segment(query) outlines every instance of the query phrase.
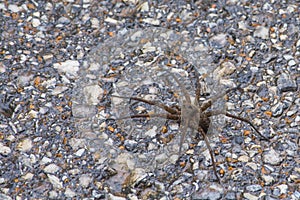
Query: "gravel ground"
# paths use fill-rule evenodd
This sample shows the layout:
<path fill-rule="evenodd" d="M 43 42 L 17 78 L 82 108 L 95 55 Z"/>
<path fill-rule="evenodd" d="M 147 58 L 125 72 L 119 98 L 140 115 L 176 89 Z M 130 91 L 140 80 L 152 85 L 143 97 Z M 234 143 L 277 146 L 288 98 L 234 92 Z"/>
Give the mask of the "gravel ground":
<path fill-rule="evenodd" d="M 140 0 L 114 1 L 72 0 L 58 1 L 0 1 L 0 21 L 1 25 L 0 52 L 0 120 L 0 199 L 282 199 L 300 199 L 300 161 L 299 157 L 300 97 L 299 93 L 300 73 L 300 42 L 299 33 L 300 17 L 299 2 L 256 1 L 252 2 L 231 0 L 214 2 L 208 1 L 144 1 Z M 114 106 L 117 102 L 110 97 L 120 82 L 128 79 L 130 88 L 135 78 L 142 79 L 150 75 L 151 70 L 128 78 L 125 73 L 138 65 L 142 67 L 148 66 L 158 56 L 152 47 L 161 48 L 161 52 L 174 51 L 171 57 L 171 65 L 180 72 L 188 72 L 187 63 L 197 66 L 210 64 L 221 68 L 219 75 L 227 86 L 242 85 L 243 91 L 238 90 L 227 95 L 228 112 L 248 117 L 269 141 L 262 140 L 247 124 L 230 118 L 223 118 L 226 123 L 209 137 L 216 157 L 221 184 L 216 181 L 208 152 L 203 141 L 199 140 L 185 151 L 178 162 L 174 162 L 173 147 L 178 150 L 178 128 L 175 123 L 168 123 L 169 138 L 156 139 L 160 133 L 151 131 L 148 126 L 138 126 L 150 137 L 141 139 L 123 130 L 122 123 L 107 119 L 115 113 Z M 163 36 L 166 29 L 178 34 L 181 43 L 176 43 L 176 39 L 154 40 Z M 139 31 L 143 34 L 136 44 L 129 44 L 132 34 Z M 154 153 L 155 162 L 148 159 L 145 149 Z M 207 55 L 196 48 L 199 40 Z M 158 88 L 153 86 L 154 91 L 172 85 L 163 85 Z M 165 103 L 173 102 L 171 96 L 166 98 Z M 87 105 L 77 104 L 84 101 L 89 100 Z M 191 141 L 192 136 L 188 136 L 186 140 Z M 150 37 L 152 31 L 156 37 Z M 122 86 L 121 91 L 127 90 Z"/>

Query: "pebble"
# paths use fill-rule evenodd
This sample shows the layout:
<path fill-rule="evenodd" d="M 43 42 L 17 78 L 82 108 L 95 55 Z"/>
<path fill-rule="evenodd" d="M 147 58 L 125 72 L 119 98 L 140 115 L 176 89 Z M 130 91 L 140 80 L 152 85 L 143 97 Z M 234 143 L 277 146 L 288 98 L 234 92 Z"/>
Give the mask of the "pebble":
<path fill-rule="evenodd" d="M 0 193 L 0 199 L 5 200 L 12 200 L 12 198 L 7 195 L 6 195 L 2 193 Z"/>
<path fill-rule="evenodd" d="M 263 154 L 263 159 L 264 163 L 267 163 L 273 165 L 279 165 L 282 161 L 283 159 L 279 153 L 278 153 L 273 149 L 272 149 L 268 151 Z"/>
<path fill-rule="evenodd" d="M 40 20 L 36 18 L 33 18 L 32 21 L 32 26 L 35 27 L 39 27 L 41 24 Z"/>
<path fill-rule="evenodd" d="M 79 67 L 80 63 L 76 60 L 68 60 L 64 62 L 55 63 L 54 62 L 53 67 L 56 69 L 60 72 L 65 73 L 72 76 L 76 76 L 79 69 Z"/>
<path fill-rule="evenodd" d="M 262 26 L 257 26 L 254 32 L 254 35 L 252 36 L 257 37 L 263 39 L 269 39 L 269 28 Z"/>
<path fill-rule="evenodd" d="M 223 193 L 223 189 L 222 186 L 215 184 L 214 184 L 210 186 L 204 190 L 200 192 L 194 194 L 192 198 L 195 199 L 202 199 L 217 200 L 221 199 Z"/>
<path fill-rule="evenodd" d="M 70 188 L 66 188 L 65 193 L 64 193 L 66 197 L 71 198 L 72 198 L 76 196 L 76 193 L 72 190 Z"/>
<path fill-rule="evenodd" d="M 146 18 L 142 20 L 144 21 L 142 22 L 146 23 L 158 26 L 160 23 L 161 22 L 157 19 L 150 18 Z"/>
<path fill-rule="evenodd" d="M 70 88 L 66 86 L 58 86 L 54 88 L 52 92 L 52 95 L 57 95 L 62 93 L 66 90 Z"/>
<path fill-rule="evenodd" d="M 126 200 L 126 198 L 113 195 L 114 194 L 109 194 L 108 196 L 108 200 Z"/>
<path fill-rule="evenodd" d="M 11 3 L 8 7 L 8 11 L 9 10 L 14 13 L 17 13 L 21 11 L 22 9 L 22 8 L 16 5 L 12 4 Z"/>
<path fill-rule="evenodd" d="M 102 98 L 104 90 L 98 85 L 90 85 L 83 88 L 83 94 L 85 98 L 85 102 L 90 105 L 96 105 L 98 104 L 100 99 Z"/>
<path fill-rule="evenodd" d="M 55 173 L 61 169 L 60 167 L 55 164 L 54 165 L 53 163 L 48 165 L 44 168 L 44 172 L 49 173 Z"/>
<path fill-rule="evenodd" d="M 6 146 L 2 143 L 0 141 L 0 154 L 6 156 L 10 154 L 11 153 L 11 149 L 7 146 Z"/>
<path fill-rule="evenodd" d="M 280 194 L 286 194 L 288 190 L 288 185 L 284 184 L 282 184 L 275 187 L 278 188 L 280 192 Z"/>
<path fill-rule="evenodd" d="M 210 40 L 210 41 L 213 47 L 214 46 L 216 48 L 221 48 L 225 47 L 228 43 L 227 40 L 227 35 L 223 33 L 222 33 L 220 34 L 219 34 L 215 36 L 213 36 Z"/>
<path fill-rule="evenodd" d="M 27 138 L 18 143 L 17 148 L 18 150 L 22 152 L 26 152 L 30 151 L 33 146 L 32 140 L 29 138 Z"/>
<path fill-rule="evenodd" d="M 34 174 L 29 172 L 30 173 L 27 173 L 21 177 L 26 180 L 31 180 L 34 176 Z"/>
<path fill-rule="evenodd" d="M 245 198 L 248 200 L 257 200 L 260 198 L 256 196 L 249 193 L 244 193 L 243 196 Z"/>
<path fill-rule="evenodd" d="M 277 85 L 280 91 L 280 92 L 284 92 L 295 91 L 297 90 L 297 86 L 296 82 L 293 79 L 292 80 L 290 75 L 286 73 L 281 73 L 277 81 Z"/>
<path fill-rule="evenodd" d="M 250 158 L 246 155 L 243 155 L 239 157 L 238 160 L 239 161 L 244 162 L 248 162 Z"/>
<path fill-rule="evenodd" d="M 275 105 L 271 107 L 272 116 L 274 117 L 278 117 L 281 116 L 284 110 L 284 104 L 280 102 Z"/>
<path fill-rule="evenodd" d="M 91 175 L 86 174 L 84 174 L 80 176 L 79 181 L 80 185 L 85 188 L 87 188 L 92 181 L 93 179 L 93 178 L 89 176 Z"/>
<path fill-rule="evenodd" d="M 60 182 L 60 180 L 57 176 L 49 174 L 47 174 L 47 175 L 49 179 L 49 180 L 53 186 L 54 188 L 61 189 L 63 188 L 63 184 L 61 180 Z"/>
<path fill-rule="evenodd" d="M 254 192 L 261 191 L 262 190 L 262 186 L 257 184 L 256 185 L 252 185 L 246 186 L 246 189 L 250 192 Z"/>
<path fill-rule="evenodd" d="M 264 180 L 265 184 L 266 185 L 270 185 L 275 181 L 274 177 L 273 177 L 269 175 L 262 175 L 262 179 Z"/>

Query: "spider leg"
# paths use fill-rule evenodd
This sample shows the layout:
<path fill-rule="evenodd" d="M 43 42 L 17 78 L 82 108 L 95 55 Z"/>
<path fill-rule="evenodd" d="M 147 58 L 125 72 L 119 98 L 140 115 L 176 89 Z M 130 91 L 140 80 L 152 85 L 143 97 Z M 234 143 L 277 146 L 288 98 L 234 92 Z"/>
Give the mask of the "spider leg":
<path fill-rule="evenodd" d="M 183 93 L 186 101 L 188 104 L 191 104 L 191 100 L 189 95 L 186 89 L 180 82 L 176 76 L 171 72 L 170 73 L 167 69 L 166 71 L 168 72 L 168 75 L 172 77 L 178 85 Z"/>
<path fill-rule="evenodd" d="M 231 114 L 227 112 L 221 111 L 215 110 L 217 111 L 208 111 L 204 112 L 205 115 L 209 117 L 213 116 L 214 115 L 218 115 L 223 114 L 229 117 L 242 121 L 247 123 L 257 132 L 259 136 L 266 140 L 270 140 L 264 136 L 253 124 L 251 121 L 243 117 L 238 116 Z"/>
<path fill-rule="evenodd" d="M 211 107 L 213 103 L 224 96 L 228 93 L 232 91 L 236 90 L 240 88 L 240 85 L 239 85 L 236 87 L 228 89 L 224 92 L 220 92 L 222 93 L 216 95 L 207 101 L 203 102 L 201 106 L 200 107 L 200 111 L 202 112 L 206 110 L 207 108 Z"/>
<path fill-rule="evenodd" d="M 220 179 L 217 172 L 216 165 L 214 157 L 213 151 L 210 145 L 208 138 L 205 133 L 203 129 L 202 130 L 201 126 L 198 127 L 198 132 L 200 132 L 204 139 L 206 145 L 209 151 L 210 156 L 212 161 L 213 168 L 215 175 L 217 178 L 219 183 L 220 183 Z"/>
<path fill-rule="evenodd" d="M 251 121 L 245 118 L 238 116 L 233 115 L 227 112 L 226 113 L 225 115 L 232 118 L 237 119 L 244 122 L 248 123 L 260 136 L 261 137 L 266 140 L 270 140 L 264 136 L 251 122 Z"/>
<path fill-rule="evenodd" d="M 180 135 L 179 154 L 178 153 L 179 157 L 181 155 L 182 147 L 184 140 L 186 136 L 188 130 L 186 129 L 188 129 L 188 125 L 189 121 L 184 119 L 181 119 L 180 131 L 182 134 Z"/>
<path fill-rule="evenodd" d="M 172 114 L 178 114 L 180 111 L 176 109 L 170 107 L 156 101 L 147 100 L 142 98 L 137 97 L 133 97 L 121 96 L 111 95 L 111 97 L 121 98 L 126 99 L 130 99 L 146 103 L 150 105 L 154 105 L 159 107 L 163 109 L 169 113 Z"/>
<path fill-rule="evenodd" d="M 127 116 L 122 117 L 118 118 L 109 118 L 107 119 L 120 120 L 134 118 L 155 118 L 153 117 L 163 118 L 171 120 L 178 120 L 180 119 L 180 115 L 174 114 L 164 113 L 162 114 L 138 114 Z"/>

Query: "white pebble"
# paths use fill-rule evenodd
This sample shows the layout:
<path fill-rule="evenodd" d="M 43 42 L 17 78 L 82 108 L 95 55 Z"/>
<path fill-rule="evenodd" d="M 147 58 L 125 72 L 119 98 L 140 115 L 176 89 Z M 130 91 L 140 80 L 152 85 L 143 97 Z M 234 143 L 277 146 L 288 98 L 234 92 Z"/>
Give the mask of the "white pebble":
<path fill-rule="evenodd" d="M 55 173 L 60 170 L 60 167 L 55 164 L 54 165 L 53 163 L 48 165 L 44 168 L 44 172 L 49 173 Z"/>
<path fill-rule="evenodd" d="M 92 179 L 89 175 L 85 174 L 83 174 L 79 179 L 80 185 L 85 188 L 88 187 L 89 184 L 91 183 Z"/>
<path fill-rule="evenodd" d="M 57 177 L 53 175 L 49 174 L 47 174 L 47 175 L 49 179 L 49 180 L 53 186 L 53 187 L 58 189 L 62 189 L 63 187 L 62 181 L 59 181 L 61 180 Z"/>
<path fill-rule="evenodd" d="M 76 60 L 68 60 L 64 62 L 55 63 L 54 62 L 53 67 L 56 69 L 60 72 L 62 72 L 73 76 L 77 75 L 77 71 L 78 73 L 80 63 Z"/>
<path fill-rule="evenodd" d="M 35 18 L 33 18 L 32 21 L 32 26 L 35 27 L 41 26 L 40 25 L 41 23 L 39 19 Z"/>
<path fill-rule="evenodd" d="M 262 26 L 258 26 L 254 32 L 254 37 L 257 37 L 263 39 L 268 39 L 269 37 L 269 29 L 266 27 Z"/>
<path fill-rule="evenodd" d="M 11 150 L 8 146 L 4 146 L 1 142 L 0 144 L 0 154 L 1 154 L 5 156 L 10 154 L 11 152 Z"/>
<path fill-rule="evenodd" d="M 33 145 L 32 142 L 32 140 L 28 138 L 27 138 L 23 140 L 17 145 L 17 149 L 22 152 L 25 152 L 30 151 Z"/>
<path fill-rule="evenodd" d="M 277 165 L 281 163 L 282 159 L 282 158 L 279 153 L 278 153 L 273 149 L 271 149 L 271 150 L 264 154 L 263 157 L 263 161 L 266 163 L 273 165 Z"/>

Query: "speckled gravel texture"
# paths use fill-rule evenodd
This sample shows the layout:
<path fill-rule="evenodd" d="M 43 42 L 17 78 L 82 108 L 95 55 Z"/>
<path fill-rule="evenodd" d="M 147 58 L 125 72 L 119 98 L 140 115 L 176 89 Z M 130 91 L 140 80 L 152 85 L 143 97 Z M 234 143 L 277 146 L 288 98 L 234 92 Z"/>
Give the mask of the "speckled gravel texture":
<path fill-rule="evenodd" d="M 300 101 L 299 87 L 300 81 L 300 13 L 298 1 L 238 1 L 234 0 L 210 1 L 153 1 L 131 0 L 95 1 L 91 0 L 39 1 L 6 1 L 0 1 L 0 187 L 0 199 L 133 199 L 269 199 L 300 199 L 300 161 L 299 157 Z M 136 143 L 130 138 L 128 133 L 121 133 L 116 124 L 105 118 L 91 122 L 98 130 L 99 135 L 85 133 L 77 127 L 81 122 L 74 114 L 74 90 L 78 90 L 85 79 L 81 76 L 92 52 L 102 52 L 98 48 L 111 38 L 132 30 L 146 30 L 147 27 L 169 29 L 193 39 L 200 38 L 210 50 L 214 65 L 223 67 L 227 83 L 243 86 L 243 91 L 239 90 L 226 95 L 228 112 L 249 118 L 269 141 L 262 140 L 247 124 L 230 118 L 225 118 L 226 124 L 210 137 L 217 163 L 221 184 L 214 179 L 212 166 L 203 141 L 199 141 L 182 154 L 180 162 L 150 167 L 131 163 Z M 99 90 L 102 96 L 96 104 L 97 110 L 102 116 L 110 116 L 110 99 L 102 98 L 110 95 L 112 85 L 103 81 L 99 75 Z M 108 144 L 89 145 L 91 140 L 96 141 L 105 134 Z M 151 142 L 151 149 L 158 149 L 165 144 Z M 122 61 L 116 60 L 110 68 L 118 68 Z M 109 156 L 114 147 L 118 157 Z M 137 59 L 133 53 L 128 59 Z M 176 133 L 173 141 L 179 141 Z M 190 60 L 191 64 L 196 65 L 195 60 Z"/>

